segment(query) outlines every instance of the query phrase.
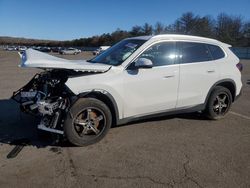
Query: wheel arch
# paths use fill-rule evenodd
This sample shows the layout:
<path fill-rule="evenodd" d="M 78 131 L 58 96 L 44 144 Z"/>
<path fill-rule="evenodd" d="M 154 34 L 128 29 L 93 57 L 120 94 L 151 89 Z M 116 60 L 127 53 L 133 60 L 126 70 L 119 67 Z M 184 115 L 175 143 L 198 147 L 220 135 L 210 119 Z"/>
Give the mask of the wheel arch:
<path fill-rule="evenodd" d="M 226 88 L 231 92 L 232 98 L 232 102 L 234 102 L 236 95 L 236 86 L 235 82 L 231 79 L 225 79 L 221 80 L 217 82 L 210 88 L 205 101 L 205 105 L 206 107 L 209 98 L 212 92 L 216 86 L 222 86 Z"/>
<path fill-rule="evenodd" d="M 115 126 L 117 123 L 119 119 L 119 113 L 118 106 L 114 98 L 111 94 L 104 90 L 93 90 L 89 91 L 83 92 L 77 95 L 76 101 L 80 98 L 94 98 L 99 100 L 106 104 L 110 110 L 112 115 L 112 126 Z"/>

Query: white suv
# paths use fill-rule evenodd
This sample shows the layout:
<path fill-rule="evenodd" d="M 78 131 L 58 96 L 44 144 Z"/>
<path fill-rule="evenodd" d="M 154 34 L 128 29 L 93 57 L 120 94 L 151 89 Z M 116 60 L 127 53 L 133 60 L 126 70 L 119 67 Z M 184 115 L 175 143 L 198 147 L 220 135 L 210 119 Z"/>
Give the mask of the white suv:
<path fill-rule="evenodd" d="M 201 111 L 205 113 L 209 119 L 219 119 L 225 116 L 231 105 L 239 95 L 242 87 L 241 76 L 242 65 L 239 63 L 239 59 L 229 49 L 230 45 L 211 39 L 193 36 L 177 35 L 157 35 L 132 38 L 123 40 L 89 61 L 81 60 L 67 60 L 55 57 L 44 53 L 29 49 L 22 55 L 21 67 L 36 67 L 46 70 L 38 74 L 25 86 L 13 94 L 12 98 L 20 103 L 23 111 L 32 113 L 41 117 L 41 121 L 37 128 L 44 130 L 65 135 L 71 143 L 81 146 L 95 143 L 105 136 L 111 125 L 123 124 L 132 120 L 166 114 Z"/>

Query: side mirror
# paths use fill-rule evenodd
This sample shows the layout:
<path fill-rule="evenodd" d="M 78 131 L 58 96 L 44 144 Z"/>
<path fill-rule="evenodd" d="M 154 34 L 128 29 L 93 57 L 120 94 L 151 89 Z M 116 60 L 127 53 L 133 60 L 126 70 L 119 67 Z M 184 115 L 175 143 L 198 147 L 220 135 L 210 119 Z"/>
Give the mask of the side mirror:
<path fill-rule="evenodd" d="M 151 60 L 146 58 L 139 58 L 135 63 L 135 67 L 138 68 L 152 68 L 153 66 L 153 64 Z"/>

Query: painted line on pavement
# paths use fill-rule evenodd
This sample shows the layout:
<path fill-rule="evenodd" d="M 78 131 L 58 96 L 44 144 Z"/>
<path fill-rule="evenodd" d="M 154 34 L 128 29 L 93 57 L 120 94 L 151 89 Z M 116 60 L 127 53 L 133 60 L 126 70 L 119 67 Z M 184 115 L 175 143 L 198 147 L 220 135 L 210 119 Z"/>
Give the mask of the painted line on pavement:
<path fill-rule="evenodd" d="M 250 120 L 250 117 L 249 117 L 245 115 L 240 114 L 232 111 L 228 112 L 234 115 L 238 116 L 245 119 Z"/>

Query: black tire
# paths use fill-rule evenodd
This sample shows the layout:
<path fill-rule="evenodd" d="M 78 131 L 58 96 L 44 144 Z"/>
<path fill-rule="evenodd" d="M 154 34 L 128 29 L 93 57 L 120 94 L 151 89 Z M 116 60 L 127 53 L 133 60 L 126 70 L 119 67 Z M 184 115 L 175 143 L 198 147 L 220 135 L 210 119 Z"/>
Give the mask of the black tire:
<path fill-rule="evenodd" d="M 112 122 L 112 116 L 109 108 L 102 101 L 92 98 L 81 98 L 73 105 L 67 115 L 64 125 L 64 131 L 67 138 L 72 144 L 79 146 L 85 146 L 96 143 L 102 139 L 107 133 L 111 126 Z"/>
<path fill-rule="evenodd" d="M 214 120 L 218 120 L 224 118 L 227 114 L 230 109 L 232 102 L 232 95 L 230 91 L 226 88 L 222 86 L 216 86 L 213 90 L 208 100 L 205 112 L 205 114 L 209 119 Z"/>

